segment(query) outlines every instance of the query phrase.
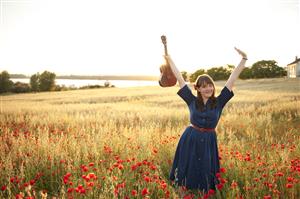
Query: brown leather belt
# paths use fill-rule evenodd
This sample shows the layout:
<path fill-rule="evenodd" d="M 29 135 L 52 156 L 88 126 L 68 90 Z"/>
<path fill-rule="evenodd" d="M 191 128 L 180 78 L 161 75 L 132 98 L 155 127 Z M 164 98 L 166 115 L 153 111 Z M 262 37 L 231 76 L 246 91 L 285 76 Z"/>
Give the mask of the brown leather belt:
<path fill-rule="evenodd" d="M 209 132 L 210 131 L 215 131 L 215 128 L 204 128 L 196 126 L 192 124 L 190 124 L 190 126 L 199 131 Z"/>

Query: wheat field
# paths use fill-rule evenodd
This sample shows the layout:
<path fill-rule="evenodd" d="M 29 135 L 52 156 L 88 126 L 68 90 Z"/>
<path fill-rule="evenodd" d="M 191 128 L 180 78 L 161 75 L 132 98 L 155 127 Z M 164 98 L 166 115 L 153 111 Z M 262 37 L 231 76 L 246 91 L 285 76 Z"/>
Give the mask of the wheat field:
<path fill-rule="evenodd" d="M 156 198 L 179 198 L 178 190 L 174 184 L 167 179 L 177 144 L 181 134 L 189 123 L 189 114 L 187 106 L 176 93 L 180 87 L 163 88 L 156 86 L 148 87 L 122 88 L 114 88 L 8 95 L 1 96 L 0 135 L 1 144 L 0 149 L 0 198 Z M 280 79 L 238 80 L 235 85 L 233 98 L 226 106 L 217 127 L 218 143 L 222 169 L 219 176 L 220 182 L 216 190 L 211 190 L 207 193 L 186 190 L 183 198 L 300 198 L 300 79 Z M 217 95 L 226 82 L 216 82 Z"/>

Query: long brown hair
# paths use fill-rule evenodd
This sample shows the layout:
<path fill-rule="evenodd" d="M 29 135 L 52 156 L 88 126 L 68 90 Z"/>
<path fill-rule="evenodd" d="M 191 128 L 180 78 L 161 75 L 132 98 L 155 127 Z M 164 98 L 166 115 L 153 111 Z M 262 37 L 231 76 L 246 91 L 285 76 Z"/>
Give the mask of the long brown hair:
<path fill-rule="evenodd" d="M 212 96 L 208 99 L 210 99 L 212 103 L 210 103 L 210 109 L 212 109 L 216 107 L 217 101 L 216 103 L 215 90 L 215 85 L 213 80 L 210 76 L 206 74 L 203 74 L 198 76 L 194 86 L 196 90 L 197 86 L 198 88 L 206 84 L 210 84 L 213 85 L 214 90 Z M 196 108 L 197 110 L 202 111 L 204 110 L 204 104 L 203 99 L 200 92 L 197 89 L 197 93 Z"/>

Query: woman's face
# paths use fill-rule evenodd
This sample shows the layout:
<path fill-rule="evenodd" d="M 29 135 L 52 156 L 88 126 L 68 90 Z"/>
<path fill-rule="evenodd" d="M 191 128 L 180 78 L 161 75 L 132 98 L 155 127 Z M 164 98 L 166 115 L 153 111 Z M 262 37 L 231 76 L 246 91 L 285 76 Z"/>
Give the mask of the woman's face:
<path fill-rule="evenodd" d="M 196 87 L 196 90 L 200 92 L 202 97 L 202 98 L 206 98 L 206 99 L 210 98 L 213 94 L 214 90 L 214 86 L 211 84 L 204 83 L 203 85 L 199 86 Z"/>

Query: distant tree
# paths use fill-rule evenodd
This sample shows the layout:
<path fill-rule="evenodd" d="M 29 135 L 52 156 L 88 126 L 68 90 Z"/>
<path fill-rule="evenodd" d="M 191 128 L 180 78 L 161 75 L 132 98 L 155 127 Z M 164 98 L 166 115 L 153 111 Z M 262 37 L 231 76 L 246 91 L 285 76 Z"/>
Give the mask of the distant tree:
<path fill-rule="evenodd" d="M 253 77 L 256 78 L 268 78 L 281 77 L 286 75 L 286 73 L 284 69 L 283 68 L 278 66 L 276 61 L 274 60 L 262 60 L 253 64 L 251 68 Z"/>
<path fill-rule="evenodd" d="M 233 65 L 228 64 L 227 66 L 228 70 L 232 72 L 234 70 L 235 66 Z"/>
<path fill-rule="evenodd" d="M 204 69 L 200 69 L 190 75 L 189 80 L 191 82 L 195 82 L 198 76 L 204 74 L 205 74 L 205 70 Z"/>
<path fill-rule="evenodd" d="M 189 80 L 188 79 L 188 73 L 186 71 L 182 71 L 181 73 L 184 80 L 185 81 Z"/>
<path fill-rule="evenodd" d="M 17 82 L 15 83 L 14 84 L 11 91 L 15 93 L 26 93 L 31 91 L 30 87 L 28 83 Z"/>
<path fill-rule="evenodd" d="M 55 87 L 55 80 L 56 74 L 54 73 L 52 73 L 48 71 L 45 71 L 40 75 L 39 80 L 39 90 L 42 91 L 52 91 Z"/>
<path fill-rule="evenodd" d="M 30 77 L 30 86 L 32 91 L 37 92 L 39 91 L 39 84 L 40 74 L 38 73 L 35 74 Z"/>
<path fill-rule="evenodd" d="M 13 88 L 13 83 L 10 79 L 10 76 L 8 72 L 6 71 L 2 71 L 2 73 L 0 75 L 0 93 L 8 92 L 11 91 L 12 86 Z"/>
<path fill-rule="evenodd" d="M 275 66 L 273 71 L 274 77 L 282 77 L 287 76 L 287 70 L 282 67 L 278 66 Z"/>
<path fill-rule="evenodd" d="M 253 78 L 253 76 L 251 68 L 246 68 L 248 67 L 244 68 L 239 77 L 241 79 L 248 79 Z"/>
<path fill-rule="evenodd" d="M 231 73 L 231 72 L 228 68 L 222 67 L 214 67 L 212 68 L 208 70 L 207 69 L 207 74 L 212 77 L 212 79 L 216 81 L 219 80 L 223 80 L 228 79 Z"/>

